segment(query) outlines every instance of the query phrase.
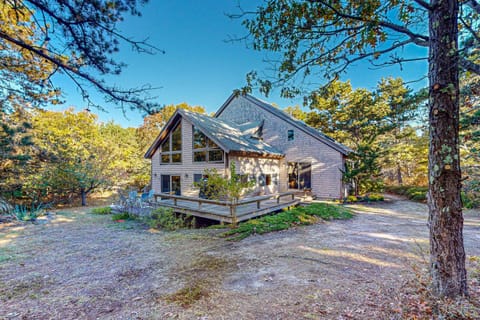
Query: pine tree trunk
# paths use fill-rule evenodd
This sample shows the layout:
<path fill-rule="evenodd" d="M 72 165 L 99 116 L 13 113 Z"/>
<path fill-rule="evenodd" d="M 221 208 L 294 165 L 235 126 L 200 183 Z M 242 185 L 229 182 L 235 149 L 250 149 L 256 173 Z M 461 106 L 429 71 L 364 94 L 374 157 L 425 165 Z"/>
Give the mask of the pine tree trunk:
<path fill-rule="evenodd" d="M 458 143 L 459 127 L 459 94 L 457 41 L 458 37 L 457 21 L 458 13 L 458 1 L 450 0 L 434 0 L 431 4 L 433 8 L 429 15 L 430 40 L 429 49 L 429 111 L 430 133 L 429 162 L 429 193 L 428 198 L 429 214 L 431 271 L 434 291 L 438 296 L 455 297 L 467 294 L 467 279 L 465 265 L 465 254 L 463 242 L 463 226 L 462 205 L 460 196 L 461 178 Z"/>

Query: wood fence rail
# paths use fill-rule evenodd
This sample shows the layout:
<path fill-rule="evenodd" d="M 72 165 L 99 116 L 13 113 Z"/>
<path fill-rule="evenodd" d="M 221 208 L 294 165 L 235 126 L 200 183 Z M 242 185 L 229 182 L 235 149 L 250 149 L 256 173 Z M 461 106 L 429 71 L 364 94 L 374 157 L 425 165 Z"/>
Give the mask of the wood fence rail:
<path fill-rule="evenodd" d="M 184 213 L 192 215 L 235 224 L 235 223 L 279 210 L 286 207 L 296 205 L 299 201 L 295 199 L 295 194 L 291 192 L 274 194 L 243 199 L 237 202 L 233 201 L 215 200 L 192 197 L 173 195 L 166 193 L 154 194 L 155 205 L 170 207 L 176 212 Z"/>

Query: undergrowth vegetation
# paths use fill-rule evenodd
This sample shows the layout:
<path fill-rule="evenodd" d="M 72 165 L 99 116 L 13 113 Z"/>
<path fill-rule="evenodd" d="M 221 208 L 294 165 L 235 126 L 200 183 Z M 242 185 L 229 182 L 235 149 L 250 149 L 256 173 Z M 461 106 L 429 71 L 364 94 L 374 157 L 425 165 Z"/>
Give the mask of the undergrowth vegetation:
<path fill-rule="evenodd" d="M 467 259 L 467 268 L 469 272 L 469 297 L 456 299 L 438 298 L 433 292 L 430 286 L 431 280 L 426 261 L 423 266 L 412 266 L 414 276 L 400 291 L 398 305 L 394 311 L 401 314 L 402 319 L 434 319 L 457 320 L 469 320 L 480 319 L 480 257 L 476 256 L 472 256 Z"/>
<path fill-rule="evenodd" d="M 151 213 L 149 217 L 143 218 L 144 222 L 148 224 L 151 228 L 158 229 L 164 229 L 168 231 L 173 231 L 184 228 L 189 228 L 195 226 L 195 219 L 194 217 L 179 215 L 175 214 L 171 208 L 159 207 Z"/>
<path fill-rule="evenodd" d="M 112 212 L 112 208 L 110 207 L 99 207 L 97 208 L 93 208 L 90 213 L 95 214 L 104 215 L 113 213 Z"/>
<path fill-rule="evenodd" d="M 419 201 L 425 201 L 426 199 L 426 195 L 428 191 L 428 187 L 410 186 L 401 185 L 399 186 L 386 186 L 386 191 L 394 194 L 401 195 L 408 197 L 410 200 Z"/>
<path fill-rule="evenodd" d="M 223 233 L 222 236 L 226 237 L 230 240 L 237 241 L 245 238 L 253 234 L 261 234 L 288 229 L 295 226 L 313 224 L 321 220 L 344 219 L 349 219 L 353 217 L 352 212 L 348 209 L 338 205 L 323 203 L 317 203 L 302 207 L 298 207 L 272 215 L 265 216 L 240 223 L 237 228 L 232 229 Z"/>

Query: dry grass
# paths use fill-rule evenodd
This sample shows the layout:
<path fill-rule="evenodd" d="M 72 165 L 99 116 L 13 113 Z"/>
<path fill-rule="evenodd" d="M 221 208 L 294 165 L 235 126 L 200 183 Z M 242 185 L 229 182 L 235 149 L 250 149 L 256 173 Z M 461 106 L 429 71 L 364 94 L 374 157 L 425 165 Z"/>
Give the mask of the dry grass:
<path fill-rule="evenodd" d="M 429 318 L 446 305 L 444 312 L 460 318 L 459 312 L 474 315 L 476 304 L 440 303 L 431 300 L 425 285 L 428 281 L 422 268 L 413 273 L 411 265 L 423 265 L 422 251 L 427 245 L 426 208 L 422 204 L 406 202 L 351 206 L 358 213 L 352 220 L 328 222 L 264 235 L 255 235 L 233 244 L 218 236 L 225 230 L 184 230 L 173 232 L 153 231 L 134 221 L 123 223 L 113 222 L 110 216 L 88 214 L 89 208 L 64 209 L 48 224 L 0 225 L 0 318 L 15 317 L 29 319 L 291 319 L 376 319 Z M 480 255 L 477 236 L 480 229 L 480 214 L 469 211 L 464 233 L 466 250 L 471 257 Z M 472 299 L 478 299 L 480 278 L 477 258 L 470 258 L 468 267 Z"/>

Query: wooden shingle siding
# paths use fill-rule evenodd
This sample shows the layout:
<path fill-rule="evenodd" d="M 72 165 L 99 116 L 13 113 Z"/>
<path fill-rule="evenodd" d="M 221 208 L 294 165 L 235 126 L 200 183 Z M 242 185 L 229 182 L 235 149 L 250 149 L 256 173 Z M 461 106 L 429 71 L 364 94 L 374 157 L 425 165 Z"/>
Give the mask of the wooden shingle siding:
<path fill-rule="evenodd" d="M 211 169 L 216 168 L 221 173 L 223 173 L 225 168 L 225 160 L 226 156 L 224 156 L 224 163 L 193 162 L 193 130 L 192 125 L 187 119 L 182 119 L 182 163 L 176 164 L 160 165 L 160 148 L 156 150 L 152 158 L 152 187 L 155 193 L 161 193 L 161 175 L 177 175 L 181 176 L 181 194 L 187 196 L 198 196 L 198 189 L 193 187 L 193 182 L 194 174 L 203 174 L 205 169 Z"/>
<path fill-rule="evenodd" d="M 241 157 L 231 156 L 228 161 L 235 161 L 236 168 L 237 174 L 247 174 L 250 176 L 254 176 L 257 181 L 257 184 L 254 189 L 255 192 L 263 194 L 271 194 L 279 192 L 279 184 L 272 183 L 271 185 L 267 186 L 260 186 L 258 183 L 258 178 L 260 174 L 269 174 L 273 176 L 275 175 L 279 176 L 280 172 L 280 166 L 281 160 L 275 159 L 270 159 L 255 157 Z"/>
<path fill-rule="evenodd" d="M 310 162 L 312 165 L 312 191 L 317 197 L 324 198 L 339 198 L 343 196 L 342 189 L 342 171 L 344 163 L 344 158 L 343 154 L 295 126 L 290 124 L 274 114 L 265 110 L 249 101 L 240 95 L 231 100 L 230 102 L 218 116 L 218 118 L 235 123 L 240 124 L 250 121 L 259 121 L 264 120 L 263 135 L 264 141 L 285 154 L 285 158 L 279 166 L 280 180 L 280 192 L 285 191 L 288 187 L 288 177 L 287 166 L 288 162 Z M 292 141 L 288 141 L 288 130 L 293 130 L 294 138 Z"/>

